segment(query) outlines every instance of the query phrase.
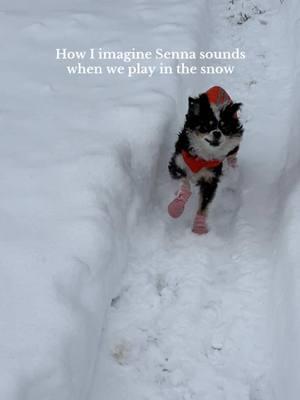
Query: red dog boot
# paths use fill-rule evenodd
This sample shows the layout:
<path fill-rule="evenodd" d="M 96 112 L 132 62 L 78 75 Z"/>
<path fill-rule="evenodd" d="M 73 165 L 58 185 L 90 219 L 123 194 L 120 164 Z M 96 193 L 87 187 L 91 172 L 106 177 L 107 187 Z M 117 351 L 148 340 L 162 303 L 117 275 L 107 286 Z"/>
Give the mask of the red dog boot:
<path fill-rule="evenodd" d="M 176 218 L 177 218 L 183 213 L 186 202 L 187 202 L 191 195 L 191 191 L 189 185 L 189 184 L 185 183 L 182 183 L 177 193 L 176 192 L 176 197 L 168 206 L 168 212 L 171 217 Z"/>
<path fill-rule="evenodd" d="M 201 214 L 197 213 L 194 220 L 192 231 L 193 232 L 200 235 L 202 234 L 206 234 L 208 231 L 207 223 L 206 222 L 206 216 L 203 214 Z"/>

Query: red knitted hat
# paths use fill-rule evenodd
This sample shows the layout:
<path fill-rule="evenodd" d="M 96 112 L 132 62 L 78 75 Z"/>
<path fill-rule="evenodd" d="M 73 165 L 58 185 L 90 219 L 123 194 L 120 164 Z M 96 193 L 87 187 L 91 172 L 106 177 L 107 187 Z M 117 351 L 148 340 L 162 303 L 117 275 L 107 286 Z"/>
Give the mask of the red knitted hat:
<path fill-rule="evenodd" d="M 222 88 L 218 86 L 212 86 L 206 93 L 207 95 L 210 103 L 214 104 L 217 106 L 222 106 L 227 103 L 232 103 L 232 100 L 228 93 Z"/>

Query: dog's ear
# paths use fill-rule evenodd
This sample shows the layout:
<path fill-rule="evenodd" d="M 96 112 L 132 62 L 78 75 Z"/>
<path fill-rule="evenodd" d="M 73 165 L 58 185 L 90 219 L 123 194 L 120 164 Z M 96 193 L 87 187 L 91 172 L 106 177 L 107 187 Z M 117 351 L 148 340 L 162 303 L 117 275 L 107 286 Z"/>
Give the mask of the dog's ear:
<path fill-rule="evenodd" d="M 202 93 L 199 97 L 198 100 L 201 108 L 210 107 L 209 98 L 208 100 L 208 95 L 206 93 Z"/>
<path fill-rule="evenodd" d="M 190 97 L 188 99 L 188 115 L 199 115 L 200 109 L 199 103 L 197 99 Z"/>
<path fill-rule="evenodd" d="M 211 113 L 211 108 L 210 104 L 209 99 L 206 93 L 202 93 L 197 100 L 198 102 L 199 108 L 201 112 L 203 115 L 207 115 Z"/>
<path fill-rule="evenodd" d="M 188 97 L 188 104 L 189 108 L 194 104 L 195 100 L 194 98 L 190 97 Z"/>
<path fill-rule="evenodd" d="M 189 104 L 188 115 L 193 115 L 198 116 L 200 113 L 200 111 L 206 110 L 210 108 L 209 102 L 207 94 L 203 93 L 205 94 L 201 94 L 198 98 L 194 98 L 190 97 L 188 98 Z"/>
<path fill-rule="evenodd" d="M 227 116 L 228 117 L 233 117 L 238 118 L 238 116 L 237 112 L 241 109 L 242 105 L 242 103 L 229 103 L 223 110 L 223 114 Z"/>

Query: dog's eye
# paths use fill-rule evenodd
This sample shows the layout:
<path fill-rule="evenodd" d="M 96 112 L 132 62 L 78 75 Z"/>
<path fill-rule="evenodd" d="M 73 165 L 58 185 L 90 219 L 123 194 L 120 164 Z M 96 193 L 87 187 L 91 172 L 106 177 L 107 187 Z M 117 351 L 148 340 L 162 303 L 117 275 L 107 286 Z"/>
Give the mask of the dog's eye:
<path fill-rule="evenodd" d="M 199 132 L 203 132 L 202 133 L 206 131 L 207 129 L 205 125 L 206 124 L 201 123 L 201 124 L 196 126 L 196 130 Z"/>
<path fill-rule="evenodd" d="M 215 121 L 210 120 L 209 122 L 209 126 L 210 124 L 212 126 L 214 122 Z"/>
<path fill-rule="evenodd" d="M 224 122 L 222 121 L 220 121 L 220 126 L 224 126 Z"/>

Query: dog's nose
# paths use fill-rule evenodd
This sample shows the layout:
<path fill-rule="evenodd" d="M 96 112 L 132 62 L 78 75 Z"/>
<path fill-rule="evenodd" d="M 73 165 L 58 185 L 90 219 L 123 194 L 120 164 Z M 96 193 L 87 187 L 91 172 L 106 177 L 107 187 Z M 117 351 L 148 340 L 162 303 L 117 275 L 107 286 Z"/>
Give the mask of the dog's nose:
<path fill-rule="evenodd" d="M 217 130 L 213 131 L 212 133 L 215 140 L 219 140 L 221 137 L 221 132 Z"/>

